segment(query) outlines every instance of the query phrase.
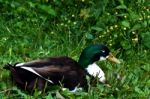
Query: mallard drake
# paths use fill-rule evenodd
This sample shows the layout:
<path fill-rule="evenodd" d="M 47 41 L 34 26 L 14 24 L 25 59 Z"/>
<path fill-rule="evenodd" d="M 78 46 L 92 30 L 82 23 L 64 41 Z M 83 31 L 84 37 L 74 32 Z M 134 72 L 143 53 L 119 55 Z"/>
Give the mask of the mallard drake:
<path fill-rule="evenodd" d="M 91 45 L 87 47 L 83 50 L 81 54 L 78 62 L 74 60 L 71 58 L 65 56 L 59 57 L 52 57 L 41 59 L 35 60 L 30 62 L 22 63 L 17 63 L 13 65 L 12 64 L 8 64 L 4 66 L 4 68 L 10 70 L 13 79 L 16 83 L 17 85 L 23 89 L 29 90 L 33 90 L 35 87 L 35 85 L 38 89 L 43 90 L 45 87 L 45 85 L 49 85 L 47 86 L 54 85 L 58 85 L 62 84 L 64 88 L 69 88 L 70 91 L 76 90 L 77 85 L 78 86 L 83 88 L 86 82 L 86 75 L 90 75 L 94 77 L 98 77 L 99 81 L 104 83 L 105 81 L 105 75 L 103 71 L 101 69 L 96 63 L 96 61 L 106 60 L 107 59 L 111 61 L 116 63 L 120 63 L 120 61 L 111 54 L 109 49 L 105 45 L 99 44 L 94 44 L 96 45 Z"/>

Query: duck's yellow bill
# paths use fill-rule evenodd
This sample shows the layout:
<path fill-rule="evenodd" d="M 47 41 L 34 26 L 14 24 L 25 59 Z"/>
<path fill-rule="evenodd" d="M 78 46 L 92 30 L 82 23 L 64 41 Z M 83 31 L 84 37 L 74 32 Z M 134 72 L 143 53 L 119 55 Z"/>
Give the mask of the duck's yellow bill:
<path fill-rule="evenodd" d="M 108 57 L 107 58 L 108 60 L 113 62 L 116 63 L 120 64 L 121 62 L 115 57 L 110 53 Z"/>

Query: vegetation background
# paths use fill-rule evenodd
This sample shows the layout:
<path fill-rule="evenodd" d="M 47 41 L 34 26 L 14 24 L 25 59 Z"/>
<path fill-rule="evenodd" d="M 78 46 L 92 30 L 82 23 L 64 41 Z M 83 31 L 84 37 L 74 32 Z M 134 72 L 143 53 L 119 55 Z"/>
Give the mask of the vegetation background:
<path fill-rule="evenodd" d="M 40 98 L 48 99 L 53 98 L 59 98 L 51 95 L 59 91 L 59 92 L 64 98 L 73 99 L 96 99 L 100 98 L 109 99 L 146 99 L 150 98 L 150 0 L 0 0 L 0 69 L 0 99 L 9 99 L 13 98 L 17 99 Z M 100 62 L 101 67 L 105 72 L 109 83 L 111 87 L 107 87 L 99 83 L 95 85 L 89 85 L 89 89 L 88 92 L 71 93 L 68 91 L 63 91 L 58 88 L 51 89 L 48 93 L 41 93 L 39 90 L 31 94 L 16 87 L 12 82 L 9 76 L 9 72 L 3 69 L 4 64 L 8 63 L 21 62 L 27 61 L 43 57 L 65 55 L 77 60 L 83 48 L 89 45 L 96 43 L 102 43 L 107 45 L 123 63 L 119 65 L 112 64 L 108 62 Z"/>

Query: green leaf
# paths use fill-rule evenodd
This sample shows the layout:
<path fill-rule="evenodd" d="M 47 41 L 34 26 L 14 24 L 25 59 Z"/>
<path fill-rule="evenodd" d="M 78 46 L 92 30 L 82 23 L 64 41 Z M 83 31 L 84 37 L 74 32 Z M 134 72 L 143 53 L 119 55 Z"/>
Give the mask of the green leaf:
<path fill-rule="evenodd" d="M 126 27 L 130 27 L 130 25 L 129 21 L 125 20 L 126 21 L 122 21 L 121 24 L 122 26 Z"/>
<path fill-rule="evenodd" d="M 139 93 L 141 92 L 141 89 L 137 87 L 135 87 L 135 91 Z"/>
<path fill-rule="evenodd" d="M 17 22 L 13 25 L 16 27 L 21 28 L 23 26 L 23 22 Z"/>
<path fill-rule="evenodd" d="M 147 21 L 144 21 L 142 25 L 143 27 L 147 27 L 148 25 Z"/>
<path fill-rule="evenodd" d="M 53 8 L 49 5 L 50 6 L 43 5 L 38 6 L 40 7 L 40 9 L 44 11 L 50 15 L 56 16 L 56 13 L 54 9 L 51 9 Z"/>
<path fill-rule="evenodd" d="M 121 44 L 124 50 L 125 49 L 126 50 L 131 48 L 131 44 L 130 46 L 129 42 L 125 41 L 121 41 Z"/>
<path fill-rule="evenodd" d="M 86 35 L 87 40 L 88 39 L 93 39 L 94 38 L 92 34 L 88 33 Z"/>
<path fill-rule="evenodd" d="M 29 1 L 28 3 L 31 8 L 35 8 L 36 4 L 32 2 Z"/>
<path fill-rule="evenodd" d="M 120 5 L 115 8 L 117 9 L 127 9 L 126 5 Z"/>
<path fill-rule="evenodd" d="M 52 95 L 51 94 L 50 92 L 45 98 L 48 99 L 53 99 Z"/>
<path fill-rule="evenodd" d="M 103 29 L 102 28 L 93 26 L 93 27 L 90 28 L 93 30 L 95 30 L 99 32 L 103 31 Z"/>
<path fill-rule="evenodd" d="M 149 70 L 150 72 L 150 65 L 148 64 L 145 65 L 141 68 L 148 72 Z"/>
<path fill-rule="evenodd" d="M 142 25 L 141 27 L 141 24 L 136 24 L 132 27 L 131 31 L 135 31 L 136 30 L 141 29 Z"/>
<path fill-rule="evenodd" d="M 142 35 L 142 42 L 144 45 L 145 46 L 148 48 L 150 48 L 150 32 L 145 32 L 147 33 L 142 33 L 141 37 Z"/>
<path fill-rule="evenodd" d="M 140 17 L 137 13 L 131 10 L 129 10 L 129 17 L 133 20 L 138 20 Z"/>
<path fill-rule="evenodd" d="M 118 2 L 122 5 L 124 5 L 124 0 L 118 0 Z"/>
<path fill-rule="evenodd" d="M 147 86 L 150 87 L 150 81 L 149 79 L 146 83 Z"/>

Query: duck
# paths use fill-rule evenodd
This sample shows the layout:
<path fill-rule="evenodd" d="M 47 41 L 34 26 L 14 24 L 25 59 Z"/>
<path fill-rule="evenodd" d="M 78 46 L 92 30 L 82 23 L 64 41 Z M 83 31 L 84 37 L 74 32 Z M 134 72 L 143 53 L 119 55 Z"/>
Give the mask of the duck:
<path fill-rule="evenodd" d="M 83 51 L 82 51 L 78 61 L 76 61 L 73 59 L 67 56 L 51 57 L 43 58 L 26 62 L 21 62 L 13 64 L 6 64 L 4 67 L 4 69 L 6 69 L 10 71 L 13 81 L 15 81 L 16 85 L 20 87 L 21 89 L 30 91 L 36 88 L 40 90 L 44 90 L 47 86 L 49 87 L 54 85 L 63 86 L 63 87 L 68 89 L 72 92 L 74 92 L 78 89 L 76 88 L 84 88 L 87 83 L 86 75 L 96 78 L 98 78 L 98 81 L 105 83 L 106 79 L 105 75 L 101 68 L 97 64 L 96 62 L 99 61 L 107 60 L 120 64 L 120 61 L 115 57 L 113 55 L 110 51 L 108 47 L 103 44 L 92 44 L 94 45 L 89 45 L 89 46 L 83 49 Z"/>

